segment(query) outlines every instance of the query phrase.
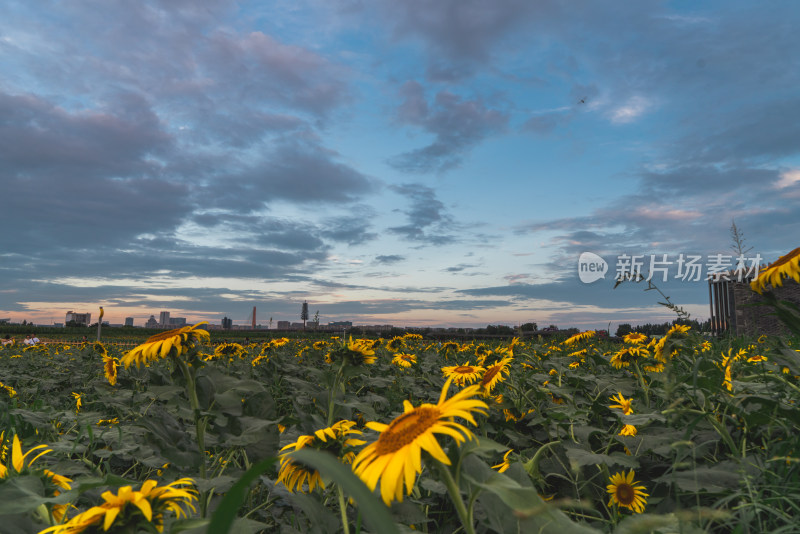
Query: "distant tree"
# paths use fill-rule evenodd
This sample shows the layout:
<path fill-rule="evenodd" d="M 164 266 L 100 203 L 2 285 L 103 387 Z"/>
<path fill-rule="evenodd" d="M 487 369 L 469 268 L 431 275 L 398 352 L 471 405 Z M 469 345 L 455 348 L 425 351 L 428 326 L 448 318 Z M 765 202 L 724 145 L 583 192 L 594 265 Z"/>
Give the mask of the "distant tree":
<path fill-rule="evenodd" d="M 621 324 L 619 325 L 615 335 L 618 337 L 622 337 L 632 332 L 633 330 L 631 324 L 625 323 L 626 324 Z"/>
<path fill-rule="evenodd" d="M 533 322 L 528 322 L 530 323 L 525 323 L 521 325 L 520 329 L 523 331 L 537 331 L 538 327 L 537 323 Z"/>
<path fill-rule="evenodd" d="M 514 329 L 508 326 L 504 325 L 487 325 L 486 330 L 485 328 L 487 334 L 500 335 L 514 335 Z"/>
<path fill-rule="evenodd" d="M 309 317 L 308 307 L 308 303 L 304 302 L 302 306 L 301 313 L 301 319 L 303 322 L 303 327 L 305 330 L 306 322 Z"/>

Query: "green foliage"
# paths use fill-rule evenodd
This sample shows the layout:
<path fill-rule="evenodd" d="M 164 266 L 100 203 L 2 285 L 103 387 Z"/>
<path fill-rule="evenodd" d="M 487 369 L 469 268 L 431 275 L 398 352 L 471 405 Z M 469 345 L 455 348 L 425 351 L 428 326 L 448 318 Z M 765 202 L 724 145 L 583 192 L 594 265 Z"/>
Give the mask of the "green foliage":
<path fill-rule="evenodd" d="M 790 530 L 800 509 L 795 496 L 800 494 L 800 345 L 793 338 L 707 340 L 694 330 L 672 333 L 661 343 L 664 370 L 656 368 L 654 340 L 646 354 L 617 369 L 611 362 L 624 343 L 590 337 L 569 346 L 547 337 L 528 342 L 457 343 L 442 351 L 443 341 L 405 338 L 402 351 L 418 357 L 408 369 L 395 364 L 384 340 L 375 345 L 376 363 L 365 364 L 341 358 L 341 341 L 322 336 L 277 340 L 262 338 L 233 352 L 204 347 L 179 361 L 170 356 L 147 367 L 120 368 L 116 387 L 104 378 L 102 356 L 88 343 L 0 348 L 0 426 L 6 445 L 17 434 L 25 451 L 42 443 L 52 450 L 33 464 L 72 479 L 72 489 L 56 495 L 46 477 L 36 470 L 0 479 L 0 523 L 15 532 L 36 533 L 51 523 L 53 506 L 69 503 L 76 507 L 69 516 L 102 503 L 101 493 L 152 479 L 162 485 L 183 477 L 194 478 L 199 497 L 196 513 L 187 518 L 166 517 L 165 532 L 379 532 L 404 531 L 451 532 L 461 528 L 468 532 L 760 532 Z M 452 464 L 441 467 L 426 457 L 411 494 L 387 508 L 350 470 L 343 448 L 315 443 L 292 454 L 309 469 L 319 472 L 324 486 L 307 493 L 290 491 L 277 480 L 280 449 L 339 420 L 355 421 L 362 434 L 353 436 L 371 443 L 379 434 L 364 427 L 370 421 L 388 424 L 403 412 L 403 402 L 436 404 L 445 380 L 441 367 L 478 362 L 487 369 L 510 351 L 514 354 L 507 373 L 486 398 L 488 413 L 467 426 L 476 436 L 459 447 L 449 436 L 437 435 Z M 631 470 L 649 495 L 644 515 L 609 504 L 609 476 Z M 609 398 L 620 394 L 631 402 L 633 413 L 627 415 Z M 130 345 L 105 344 L 110 356 L 120 358 Z M 798 311 L 788 306 L 775 312 L 791 319 Z M 626 424 L 636 428 L 635 435 L 621 435 Z M 78 412 L 73 393 L 80 393 L 83 404 Z M 497 469 L 510 449 L 504 473 Z"/>

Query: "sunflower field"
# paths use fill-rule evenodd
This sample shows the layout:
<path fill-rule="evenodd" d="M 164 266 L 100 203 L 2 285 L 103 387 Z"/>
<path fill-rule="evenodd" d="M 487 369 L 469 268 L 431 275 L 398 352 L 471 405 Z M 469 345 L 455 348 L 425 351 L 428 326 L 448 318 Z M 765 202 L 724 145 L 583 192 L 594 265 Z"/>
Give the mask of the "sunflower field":
<path fill-rule="evenodd" d="M 658 340 L 634 332 L 623 339 L 600 339 L 591 330 L 571 337 L 479 342 L 431 341 L 414 334 L 389 339 L 331 338 L 323 340 L 274 338 L 264 342 L 211 344 L 202 324 L 158 334 L 132 350 L 111 343 L 49 344 L 0 348 L 0 443 L 0 530 L 3 534 L 97 532 L 331 532 L 627 532 L 795 532 L 800 503 L 800 354 L 796 340 L 786 337 L 712 340 L 678 323 Z"/>

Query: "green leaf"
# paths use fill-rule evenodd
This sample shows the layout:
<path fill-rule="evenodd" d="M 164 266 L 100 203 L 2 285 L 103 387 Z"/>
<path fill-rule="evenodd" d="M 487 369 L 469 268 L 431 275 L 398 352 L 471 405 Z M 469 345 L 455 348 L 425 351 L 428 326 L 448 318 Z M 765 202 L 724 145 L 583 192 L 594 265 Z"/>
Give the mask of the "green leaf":
<path fill-rule="evenodd" d="M 41 481 L 38 477 L 29 476 L 12 478 L 0 484 L 0 516 L 3 516 L 33 511 L 42 504 L 49 501 L 44 496 L 44 487 Z"/>
<path fill-rule="evenodd" d="M 741 477 L 730 464 L 726 467 L 718 464 L 716 466 L 710 467 L 699 467 L 695 469 L 670 473 L 664 475 L 656 479 L 656 481 L 676 484 L 681 490 L 689 492 L 696 492 L 704 490 L 711 493 L 721 493 L 738 487 Z"/>
<path fill-rule="evenodd" d="M 339 462 L 334 456 L 327 453 L 307 448 L 303 448 L 291 453 L 292 459 L 310 466 L 319 471 L 322 476 L 331 479 L 344 489 L 359 505 L 359 510 L 374 531 L 389 534 L 400 534 L 387 507 L 351 470 Z"/>
<path fill-rule="evenodd" d="M 597 534 L 599 531 L 584 525 L 573 522 L 562 512 L 553 506 L 544 502 L 535 489 L 522 486 L 511 478 L 499 473 L 495 473 L 484 482 L 479 482 L 465 473 L 461 475 L 473 485 L 492 493 L 501 499 L 504 504 L 513 510 L 516 516 L 520 518 L 520 532 L 535 532 L 545 534 Z"/>
<path fill-rule="evenodd" d="M 262 461 L 252 466 L 231 488 L 224 497 L 212 516 L 211 521 L 206 532 L 209 534 L 225 534 L 229 533 L 240 507 L 244 501 L 249 488 L 258 478 L 258 477 L 271 468 L 280 459 L 277 457 L 273 457 Z"/>
<path fill-rule="evenodd" d="M 651 514 L 635 514 L 637 515 L 627 517 L 622 520 L 614 531 L 614 534 L 699 534 L 706 532 L 693 525 L 688 521 L 682 521 L 674 514 L 657 515 Z"/>
<path fill-rule="evenodd" d="M 593 453 L 580 448 L 566 448 L 566 454 L 572 464 L 578 467 L 589 465 L 606 465 L 610 467 L 614 465 L 619 465 L 625 467 L 639 468 L 639 462 L 633 456 L 629 456 L 618 452 L 611 455 Z"/>
<path fill-rule="evenodd" d="M 314 495 L 308 495 L 301 493 L 288 493 L 288 500 L 303 512 L 308 521 L 308 527 L 307 534 L 334 534 L 340 530 L 341 525 L 339 520 L 332 510 L 328 508 Z"/>

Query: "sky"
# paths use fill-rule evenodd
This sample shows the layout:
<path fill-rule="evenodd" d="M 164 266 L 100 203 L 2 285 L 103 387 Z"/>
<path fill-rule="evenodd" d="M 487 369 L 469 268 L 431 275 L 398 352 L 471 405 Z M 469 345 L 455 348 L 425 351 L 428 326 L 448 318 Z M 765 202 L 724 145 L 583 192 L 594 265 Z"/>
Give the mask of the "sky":
<path fill-rule="evenodd" d="M 789 1 L 751 1 L 434 0 L 309 0 L 238 2 L 223 0 L 59 1 L 6 0 L 0 4 L 0 318 L 44 324 L 63 322 L 67 311 L 97 313 L 100 305 L 112 324 L 134 316 L 136 326 L 163 310 L 188 320 L 248 324 L 255 305 L 258 323 L 299 320 L 303 301 L 321 322 L 466 327 L 534 322 L 583 329 L 672 320 L 675 316 L 645 284 L 613 285 L 623 257 L 642 256 L 645 275 L 653 258 L 667 261 L 670 269 L 654 279 L 661 290 L 698 320 L 708 317 L 707 267 L 717 255 L 732 256 L 731 222 L 743 231 L 748 260 L 770 262 L 800 245 L 800 4 Z M 607 261 L 606 277 L 587 283 L 579 278 L 578 258 L 585 251 Z M 680 257 L 699 256 L 706 268 L 700 281 L 681 276 Z"/>

